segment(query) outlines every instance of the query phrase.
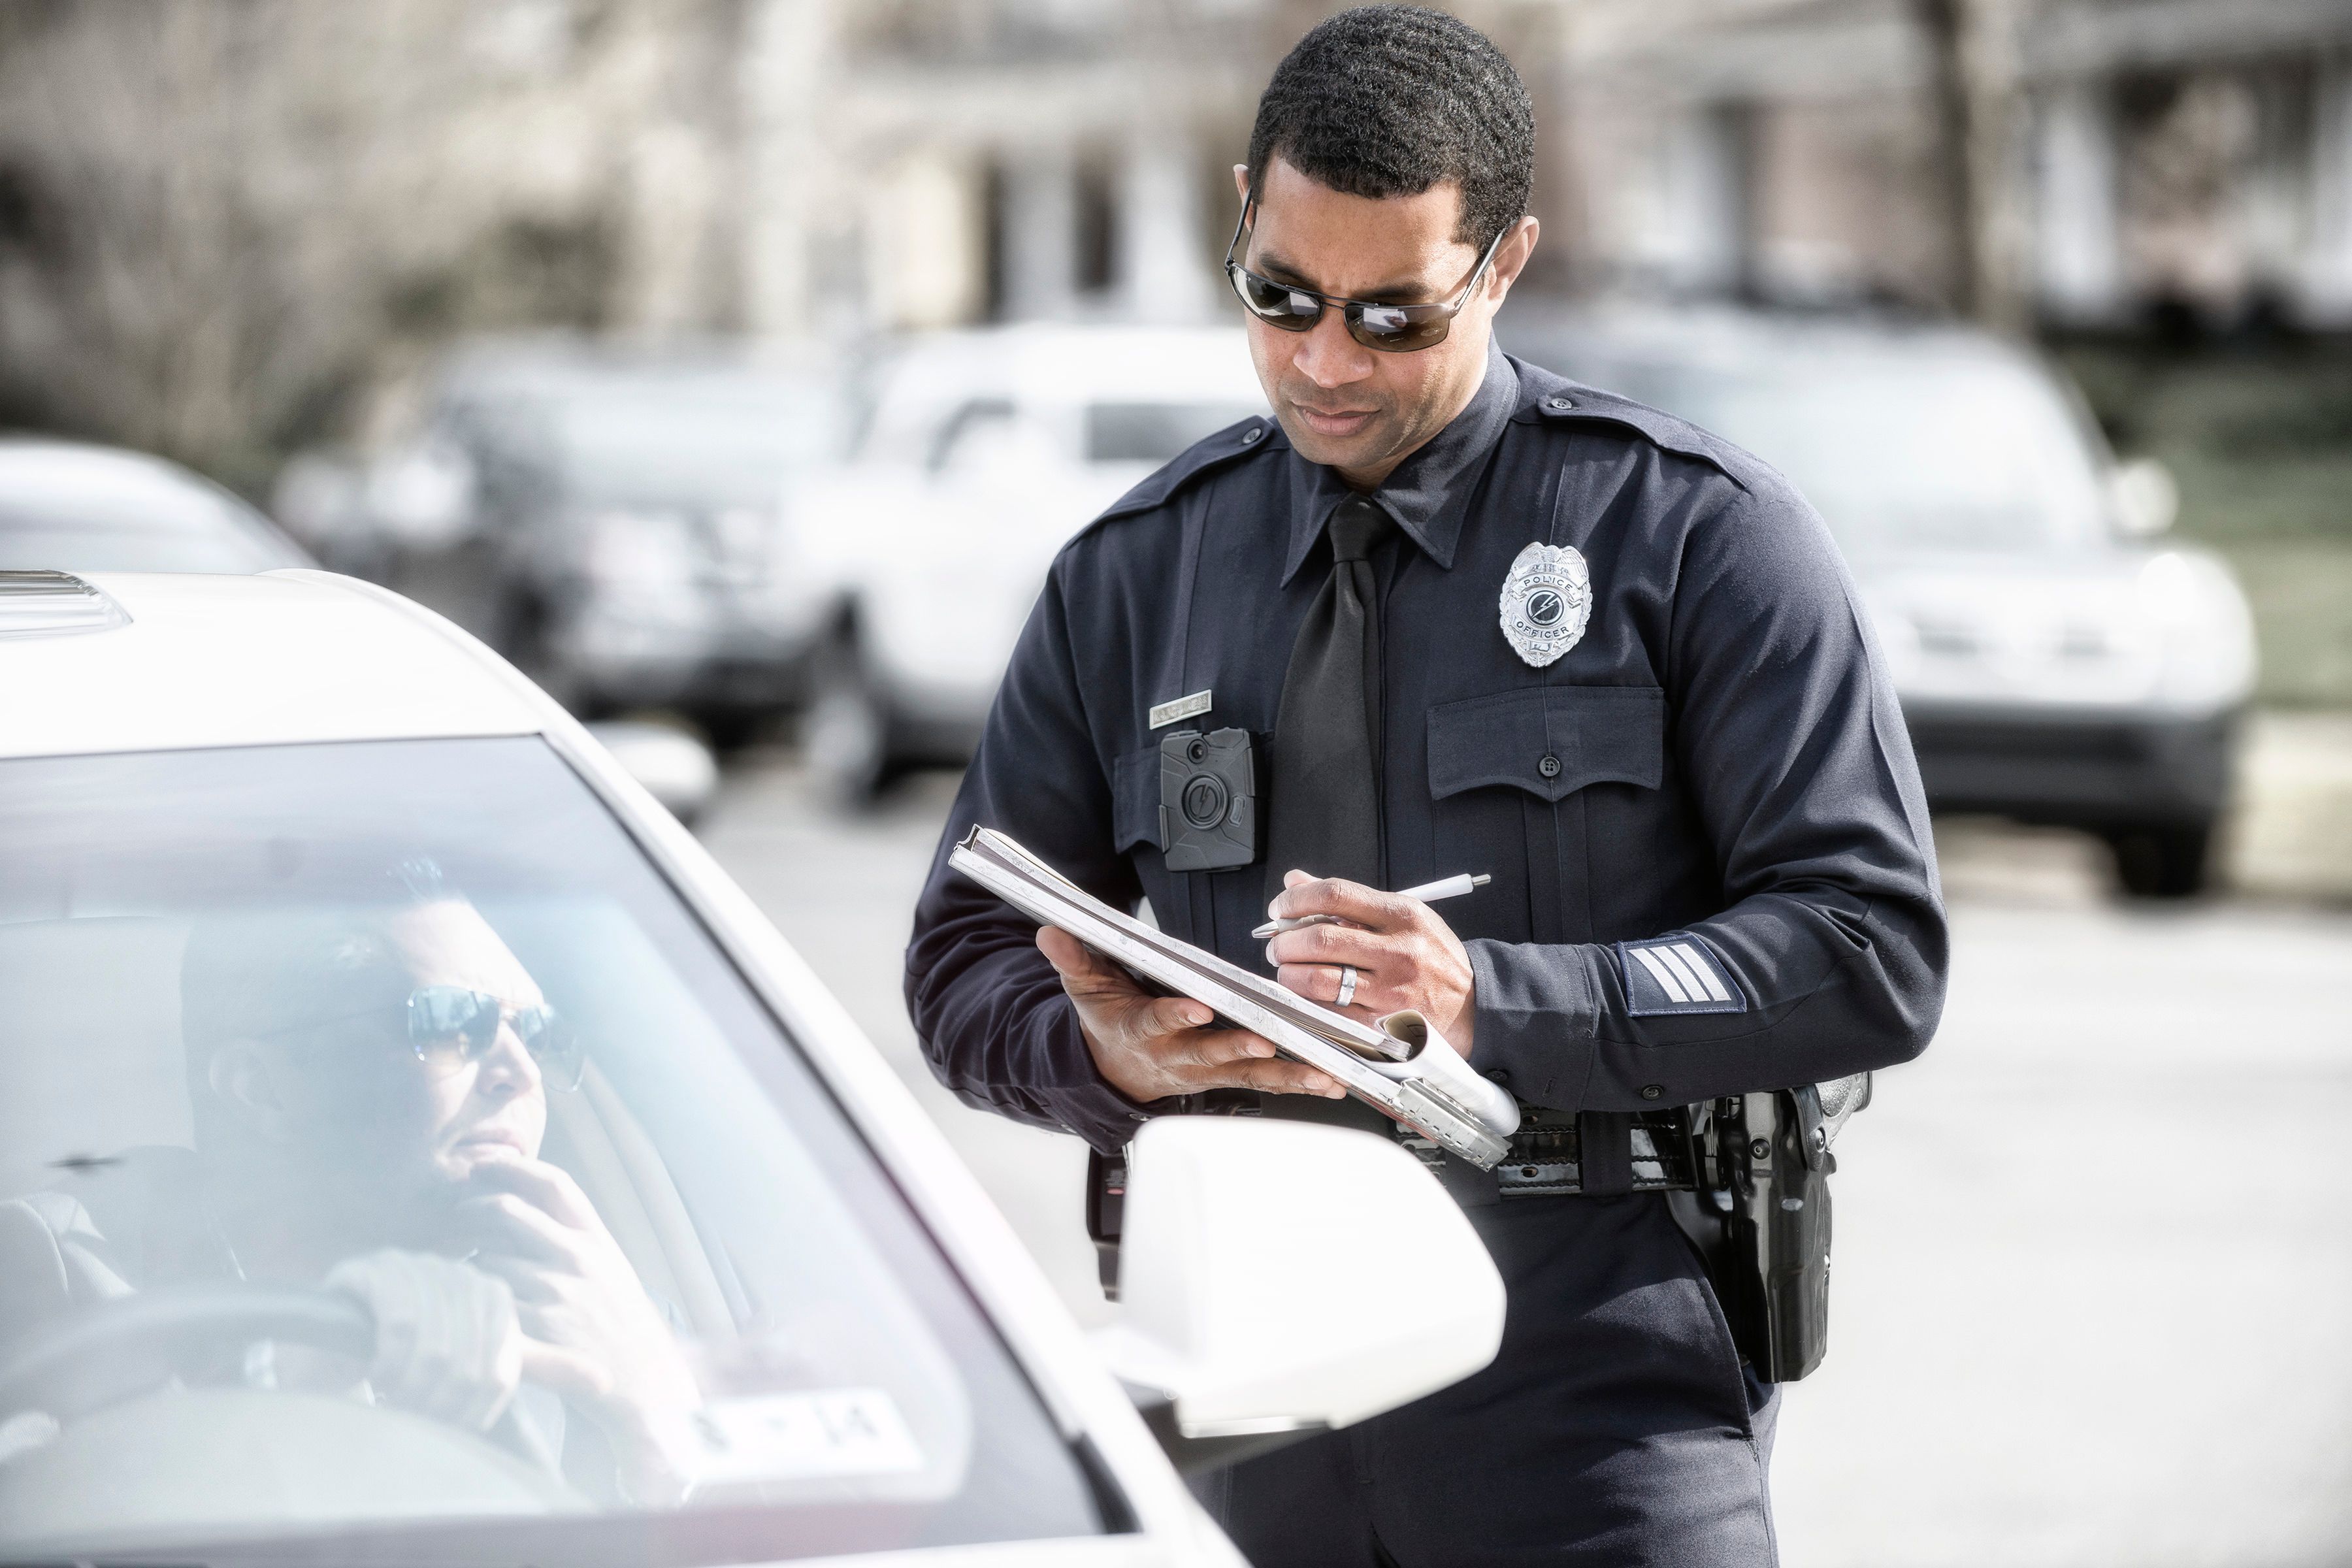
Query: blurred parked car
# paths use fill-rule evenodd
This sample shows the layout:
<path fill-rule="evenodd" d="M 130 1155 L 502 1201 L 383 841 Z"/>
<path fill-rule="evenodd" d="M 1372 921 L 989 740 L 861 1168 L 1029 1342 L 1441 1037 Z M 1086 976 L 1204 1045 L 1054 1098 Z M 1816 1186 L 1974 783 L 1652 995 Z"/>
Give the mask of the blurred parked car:
<path fill-rule="evenodd" d="M 309 555 L 267 518 L 229 492 L 175 464 L 146 454 L 100 446 L 39 438 L 0 438 L 0 570 L 128 570 L 150 572 L 254 573 L 312 563 Z"/>
<path fill-rule="evenodd" d="M 2126 890 L 2143 896 L 2185 896 L 2203 887 L 2256 664 L 2250 610 L 2228 568 L 2209 552 L 2150 542 L 2170 525 L 2177 498 L 2168 475 L 2153 462 L 2116 463 L 2072 386 L 2035 358 L 1979 332 L 1948 327 L 1712 310 L 1582 312 L 1515 298 L 1498 330 L 1506 348 L 1560 373 L 1651 403 L 1744 447 L 1781 469 L 1823 514 L 1856 576 L 1888 660 L 1933 807 L 2089 829 L 2112 845 Z"/>
<path fill-rule="evenodd" d="M 1402 1147 L 1352 1130 L 1227 1118 L 1162 1118 L 1139 1132 L 1124 1205 L 1119 1320 L 1087 1342 L 907 1088 L 744 893 L 561 707 L 446 622 L 381 588 L 311 572 L 239 577 L 0 572 L 0 1561 L 472 1568 L 501 1563 L 665 1568 L 883 1554 L 892 1565 L 1243 1568 L 1178 1475 L 1392 1408 L 1486 1364 L 1503 1329 L 1503 1284 L 1466 1217 Z M 518 1322 L 539 1353 L 501 1385 L 491 1370 Z M 462 1324 L 410 1356 L 419 1299 Z M 422 1363 L 432 1399 L 383 1372 Z"/>
<path fill-rule="evenodd" d="M 817 365 L 768 365 L 723 351 L 643 354 L 550 346 L 506 346 L 460 353 L 441 378 L 418 431 L 355 473 L 314 461 L 291 468 L 280 487 L 281 516 L 318 539 L 328 563 L 396 586 L 479 634 L 575 710 L 590 714 L 646 706 L 680 708 L 724 735 L 796 697 L 821 601 L 778 522 L 777 499 L 796 472 L 835 455 L 843 424 L 838 389 Z"/>
<path fill-rule="evenodd" d="M 961 761 L 970 754 L 1011 651 L 1055 551 L 1112 500 L 1196 441 L 1265 408 L 1241 330 L 1026 325 L 933 337 L 912 343 L 880 374 L 872 416 L 851 462 L 800 488 L 789 505 L 794 533 L 834 588 L 813 673 L 808 734 L 812 763 L 845 796 L 863 797 L 908 763 Z"/>

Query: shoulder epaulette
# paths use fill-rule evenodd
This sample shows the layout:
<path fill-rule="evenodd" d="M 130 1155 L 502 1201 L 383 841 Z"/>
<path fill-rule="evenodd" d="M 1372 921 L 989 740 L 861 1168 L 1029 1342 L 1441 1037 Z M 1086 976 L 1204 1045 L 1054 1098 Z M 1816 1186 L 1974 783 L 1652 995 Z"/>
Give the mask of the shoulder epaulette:
<path fill-rule="evenodd" d="M 1579 384 L 1523 362 L 1514 361 L 1521 378 L 1522 405 L 1517 418 L 1549 425 L 1601 422 L 1627 428 L 1654 446 L 1707 464 L 1745 489 L 1752 489 L 1767 469 L 1748 453 L 1679 417 L 1612 392 Z"/>
<path fill-rule="evenodd" d="M 1160 507 L 1198 479 L 1277 445 L 1266 439 L 1279 428 L 1270 417 L 1255 416 L 1232 425 L 1194 444 L 1143 480 L 1098 515 L 1089 528 L 1116 518 L 1146 512 Z"/>

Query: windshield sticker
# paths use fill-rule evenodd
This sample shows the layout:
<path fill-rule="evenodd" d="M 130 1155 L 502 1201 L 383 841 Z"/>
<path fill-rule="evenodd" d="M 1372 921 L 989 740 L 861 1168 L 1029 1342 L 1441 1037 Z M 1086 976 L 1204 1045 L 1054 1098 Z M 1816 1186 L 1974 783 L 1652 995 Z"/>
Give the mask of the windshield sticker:
<path fill-rule="evenodd" d="M 924 1458 L 893 1399 L 884 1390 L 867 1387 L 778 1394 L 708 1402 L 694 1416 L 702 1448 L 691 1462 L 698 1483 L 901 1474 L 921 1469 Z"/>

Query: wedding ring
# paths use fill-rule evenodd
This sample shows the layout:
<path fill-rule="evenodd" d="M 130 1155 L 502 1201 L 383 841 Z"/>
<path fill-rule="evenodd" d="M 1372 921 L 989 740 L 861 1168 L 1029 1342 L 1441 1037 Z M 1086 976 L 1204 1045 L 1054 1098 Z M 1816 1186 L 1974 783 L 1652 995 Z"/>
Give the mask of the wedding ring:
<path fill-rule="evenodd" d="M 1358 972 L 1353 966 L 1343 965 L 1340 969 L 1340 976 L 1336 1000 L 1337 1005 L 1344 1008 L 1351 1005 L 1356 992 L 1359 978 Z"/>

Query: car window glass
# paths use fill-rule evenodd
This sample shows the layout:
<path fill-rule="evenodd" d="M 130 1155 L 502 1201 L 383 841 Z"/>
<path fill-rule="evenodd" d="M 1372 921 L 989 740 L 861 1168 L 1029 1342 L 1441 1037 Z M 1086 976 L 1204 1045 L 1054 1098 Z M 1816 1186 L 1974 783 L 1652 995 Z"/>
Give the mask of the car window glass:
<path fill-rule="evenodd" d="M 1202 438 L 1264 410 L 1262 406 L 1234 402 L 1160 403 L 1153 402 L 1108 402 L 1090 405 L 1085 411 L 1086 449 L 1087 461 L 1164 464 Z"/>
<path fill-rule="evenodd" d="M 972 466 L 977 456 L 991 445 L 1005 442 L 1018 423 L 1016 407 L 1010 400 L 1000 398 L 971 399 L 957 406 L 940 425 L 930 443 L 927 467 L 935 472 Z"/>
<path fill-rule="evenodd" d="M 194 477 L 131 454 L 37 448 L 11 454 L 0 466 L 0 569 L 111 570 L 249 573 L 309 563 L 241 501 Z"/>
<path fill-rule="evenodd" d="M 2096 461 L 2071 410 L 2043 377 L 2015 365 L 1928 360 L 1911 364 L 1823 357 L 1791 361 L 1770 371 L 1631 366 L 1614 384 L 1741 446 L 1781 470 L 1820 511 L 1850 555 L 1908 550 L 2030 551 L 2081 548 L 2102 538 L 2105 518 Z"/>
<path fill-rule="evenodd" d="M 164 1551 L 184 1561 L 232 1562 L 266 1537 L 303 1557 L 684 1564 L 1097 1532 L 1103 1525 L 1085 1476 L 1029 1384 L 866 1146 L 743 980 L 601 804 L 541 741 L 527 737 L 0 762 L 0 834 L 12 847 L 0 915 L 0 1559 Z M 504 1280 L 525 1333 L 573 1357 L 571 1373 L 530 1370 L 504 1410 L 457 1410 L 393 1384 L 340 1321 L 354 1300 L 474 1321 Z"/>
<path fill-rule="evenodd" d="M 82 526 L 60 526 L 42 521 L 18 521 L 0 515 L 0 570 L 37 570 L 247 574 L 310 563 L 298 552 L 242 531 L 223 530 L 211 534 Z"/>
<path fill-rule="evenodd" d="M 517 464 L 545 472 L 576 498 L 593 502 L 622 503 L 649 498 L 770 503 L 779 485 L 793 474 L 835 454 L 844 425 L 839 409 L 816 384 L 782 375 L 650 374 L 548 379 L 499 390 L 481 389 L 450 400 L 443 422 L 467 429 L 487 467 Z"/>

